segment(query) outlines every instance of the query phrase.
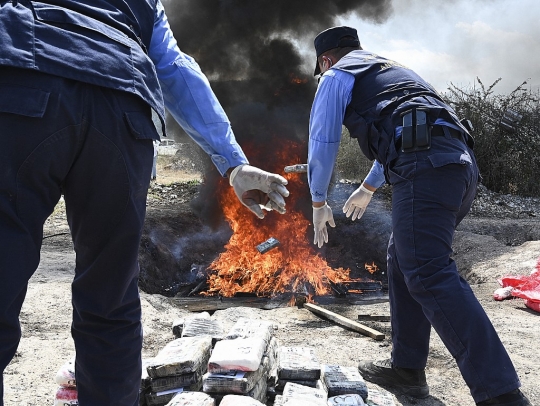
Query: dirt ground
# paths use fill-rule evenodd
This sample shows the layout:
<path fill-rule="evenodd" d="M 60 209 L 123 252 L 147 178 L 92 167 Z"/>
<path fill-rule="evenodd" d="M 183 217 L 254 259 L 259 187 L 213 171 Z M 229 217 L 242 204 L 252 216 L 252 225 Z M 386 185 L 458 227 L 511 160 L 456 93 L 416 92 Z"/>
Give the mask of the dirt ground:
<path fill-rule="evenodd" d="M 491 296 L 498 286 L 497 278 L 507 274 L 518 275 L 530 274 L 540 254 L 540 203 L 533 199 L 520 199 L 492 194 L 485 190 L 480 195 L 473 211 L 457 231 L 454 245 L 455 259 L 492 321 L 507 349 L 518 371 L 525 392 L 534 405 L 540 405 L 539 369 L 540 363 L 540 314 L 528 310 L 520 298 L 496 303 Z M 23 337 L 15 357 L 4 373 L 5 405 L 33 405 L 40 406 L 53 404 L 57 386 L 54 379 L 58 368 L 75 354 L 70 334 L 71 306 L 70 284 L 74 273 L 74 256 L 61 204 L 47 222 L 40 266 L 31 281 L 21 315 Z M 219 319 L 226 330 L 240 317 L 270 320 L 278 325 L 277 337 L 282 346 L 314 346 L 321 363 L 355 367 L 360 359 L 388 358 L 390 350 L 390 326 L 388 322 L 362 322 L 386 334 L 385 341 L 378 341 L 348 330 L 320 318 L 305 309 L 294 307 L 263 310 L 242 307 L 214 312 L 214 317 Z M 426 400 L 417 400 L 397 395 L 397 404 L 426 406 L 451 405 L 475 405 L 454 361 L 435 333 L 433 333 L 426 377 L 432 394 Z M 143 357 L 152 357 L 173 337 L 171 325 L 175 319 L 185 317 L 190 312 L 174 305 L 169 297 L 142 293 L 144 336 Z M 388 303 L 368 305 L 324 306 L 331 310 L 354 320 L 362 313 L 388 314 Z M 179 179 L 178 172 L 158 167 L 158 183 L 163 185 Z M 191 173 L 184 181 L 197 180 L 197 174 Z"/>

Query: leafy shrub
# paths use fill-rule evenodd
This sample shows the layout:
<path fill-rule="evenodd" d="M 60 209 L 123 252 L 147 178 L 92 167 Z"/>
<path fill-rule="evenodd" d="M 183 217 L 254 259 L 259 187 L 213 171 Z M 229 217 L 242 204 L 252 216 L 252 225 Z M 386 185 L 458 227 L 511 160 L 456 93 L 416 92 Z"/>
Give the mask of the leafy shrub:
<path fill-rule="evenodd" d="M 508 95 L 496 94 L 494 88 L 500 80 L 495 81 L 492 85 L 486 88 L 478 78 L 477 85 L 467 89 L 459 89 L 453 84 L 443 96 L 454 108 L 460 117 L 470 119 L 474 128 L 472 134 L 475 140 L 475 152 L 482 177 L 482 182 L 487 188 L 497 192 L 527 196 L 540 196 L 540 184 L 537 177 L 540 172 L 540 107 L 538 93 L 526 89 L 527 82 L 524 82 Z"/>

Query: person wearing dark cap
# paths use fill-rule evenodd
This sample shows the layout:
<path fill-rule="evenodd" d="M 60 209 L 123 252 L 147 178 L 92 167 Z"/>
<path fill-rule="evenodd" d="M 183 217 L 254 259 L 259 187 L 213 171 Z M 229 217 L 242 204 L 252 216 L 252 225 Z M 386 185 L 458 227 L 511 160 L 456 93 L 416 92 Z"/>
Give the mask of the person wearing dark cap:
<path fill-rule="evenodd" d="M 519 388 L 520 382 L 514 367 L 491 322 L 467 283 L 459 274 L 455 262 L 450 258 L 454 230 L 470 209 L 475 195 L 479 174 L 474 155 L 472 138 L 455 113 L 429 84 L 414 72 L 399 63 L 362 49 L 356 30 L 351 27 L 338 26 L 322 31 L 314 40 L 317 59 L 314 74 L 321 74 L 311 113 L 308 152 L 308 177 L 313 206 L 314 243 L 320 247 L 328 241 L 327 224 L 335 228 L 332 210 L 326 202 L 328 189 L 340 142 L 343 123 L 357 140 L 364 155 L 375 163 L 360 187 L 352 193 L 344 205 L 343 212 L 354 220 L 361 218 L 375 190 L 386 182 L 392 185 L 392 233 L 388 247 L 388 272 L 392 330 L 392 352 L 389 360 L 359 363 L 359 371 L 366 380 L 396 389 L 410 396 L 423 398 L 429 395 L 425 372 L 429 349 L 430 333 L 432 326 L 455 359 L 477 405 L 531 405 Z"/>

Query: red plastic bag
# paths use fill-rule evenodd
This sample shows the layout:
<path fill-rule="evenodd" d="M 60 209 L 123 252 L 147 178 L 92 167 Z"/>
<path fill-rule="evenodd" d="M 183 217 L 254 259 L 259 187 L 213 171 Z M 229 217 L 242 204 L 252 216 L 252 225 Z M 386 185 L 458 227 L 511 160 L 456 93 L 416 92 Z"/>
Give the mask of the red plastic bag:
<path fill-rule="evenodd" d="M 511 296 L 525 299 L 525 305 L 529 308 L 537 312 L 540 312 L 540 258 L 539 258 L 536 266 L 536 270 L 528 276 L 506 276 L 500 279 L 499 282 L 503 288 L 512 287 Z M 497 299 L 496 295 L 493 296 L 497 301 L 502 299 Z"/>
<path fill-rule="evenodd" d="M 78 394 L 76 388 L 59 387 L 56 394 L 54 406 L 75 406 L 79 405 L 78 400 Z"/>

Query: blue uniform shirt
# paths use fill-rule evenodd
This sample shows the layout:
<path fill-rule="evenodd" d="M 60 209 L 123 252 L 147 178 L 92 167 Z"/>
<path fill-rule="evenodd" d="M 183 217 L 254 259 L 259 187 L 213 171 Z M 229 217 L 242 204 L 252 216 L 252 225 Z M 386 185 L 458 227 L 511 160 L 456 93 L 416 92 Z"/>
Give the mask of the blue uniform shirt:
<path fill-rule="evenodd" d="M 321 202 L 327 200 L 327 192 L 336 160 L 341 139 L 342 125 L 347 105 L 351 103 L 352 93 L 355 82 L 354 76 L 347 72 L 336 69 L 329 69 L 321 77 L 312 108 L 310 119 L 308 154 L 308 179 L 312 201 Z M 384 167 L 376 159 L 364 181 L 371 186 L 377 188 L 385 183 Z M 458 127 L 441 119 L 437 119 L 434 124 L 448 126 L 460 131 Z M 396 138 L 401 137 L 401 127 L 397 126 L 395 133 Z"/>
<path fill-rule="evenodd" d="M 249 162 L 236 140 L 229 121 L 223 109 L 212 90 L 208 81 L 195 60 L 182 52 L 179 48 L 171 30 L 162 4 L 158 1 L 152 38 L 148 54 L 154 63 L 163 94 L 165 105 L 169 112 L 195 142 L 209 155 L 219 172 L 223 175 L 231 167 Z"/>

